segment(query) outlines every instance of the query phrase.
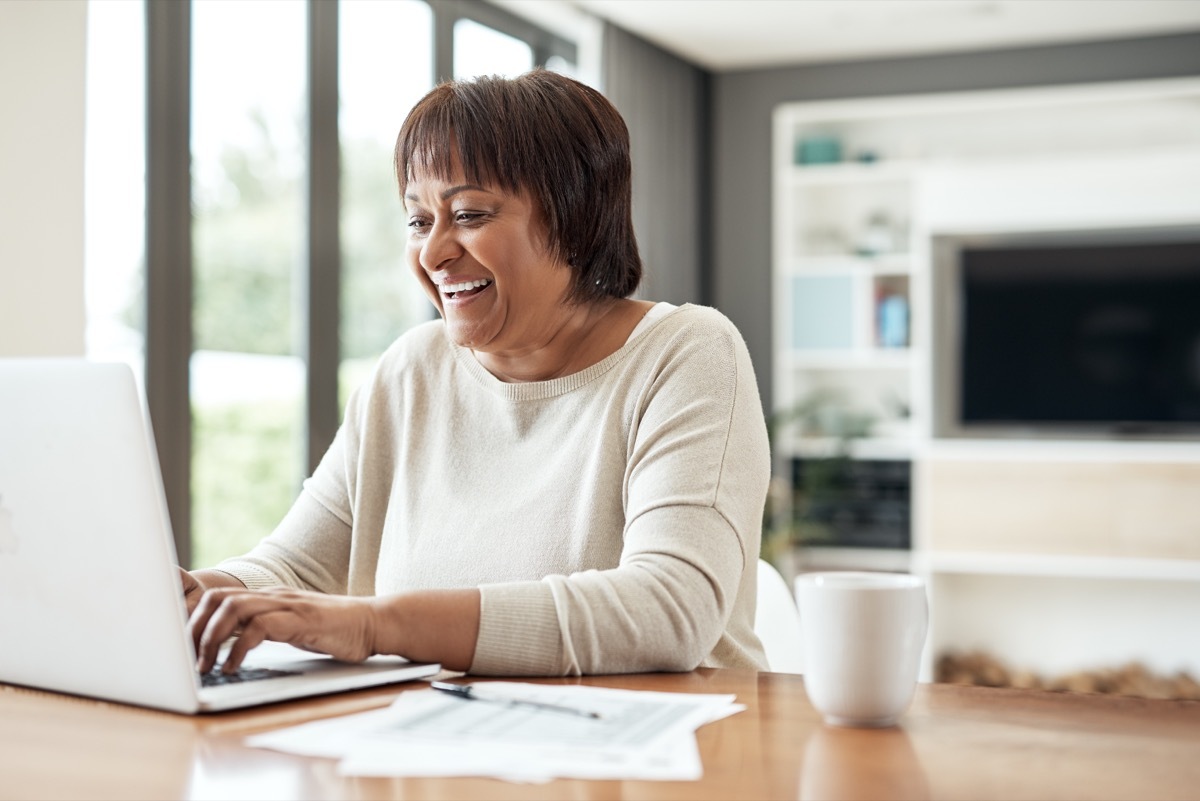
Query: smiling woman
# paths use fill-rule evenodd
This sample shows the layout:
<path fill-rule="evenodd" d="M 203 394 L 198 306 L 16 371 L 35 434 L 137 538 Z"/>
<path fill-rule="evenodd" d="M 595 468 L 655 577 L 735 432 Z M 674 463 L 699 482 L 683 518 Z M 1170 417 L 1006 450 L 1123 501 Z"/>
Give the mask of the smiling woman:
<path fill-rule="evenodd" d="M 622 119 L 597 91 L 547 71 L 535 71 L 522 78 L 522 91 L 514 92 L 510 80 L 487 78 L 439 86 L 413 109 L 397 140 L 396 173 L 410 217 L 409 263 L 445 320 L 450 337 L 459 345 L 472 348 L 489 371 L 504 380 L 544 380 L 577 371 L 616 351 L 652 304 L 627 299 L 640 282 L 642 270 L 631 219 L 629 158 L 621 158 L 622 143 L 629 141 Z M 575 150 L 588 152 L 588 159 L 575 156 Z M 463 271 L 468 263 L 478 275 Z"/>
<path fill-rule="evenodd" d="M 405 197 L 410 229 L 408 264 L 445 320 L 447 334 L 456 344 L 473 349 L 481 358 L 493 362 L 489 367 L 496 374 L 502 358 L 523 360 L 528 380 L 548 378 L 562 366 L 549 363 L 564 354 L 547 352 L 547 339 L 562 329 L 565 315 L 575 310 L 563 302 L 570 289 L 571 270 L 550 252 L 534 204 L 521 195 L 489 190 L 467 179 L 457 162 L 449 179 L 429 178 L 407 181 Z"/>
<path fill-rule="evenodd" d="M 336 439 L 279 528 L 246 556 L 182 577 L 202 671 L 212 667 L 221 641 L 241 630 L 225 667 L 235 668 L 247 649 L 266 639 L 282 640 L 351 660 L 383 652 L 490 675 L 567 675 L 722 667 L 762 668 L 766 661 L 753 629 L 760 527 L 769 470 L 767 438 L 753 371 L 743 339 L 727 319 L 714 310 L 631 299 L 643 272 L 631 221 L 629 139 L 623 120 L 603 95 L 567 77 L 537 69 L 514 79 L 486 78 L 440 85 L 415 106 L 398 136 L 395 162 L 409 230 L 407 264 L 443 318 L 417 327 L 397 339 L 350 402 Z"/>

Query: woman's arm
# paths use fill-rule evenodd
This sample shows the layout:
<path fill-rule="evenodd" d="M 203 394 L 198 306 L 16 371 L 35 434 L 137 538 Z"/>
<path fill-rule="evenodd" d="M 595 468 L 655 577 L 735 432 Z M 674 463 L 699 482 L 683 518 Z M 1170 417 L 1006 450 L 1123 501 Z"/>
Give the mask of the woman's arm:
<path fill-rule="evenodd" d="M 283 588 L 255 591 L 226 586 L 205 592 L 188 624 L 198 657 L 197 668 L 204 673 L 214 666 L 222 642 L 240 630 L 222 669 L 231 673 L 240 665 L 248 651 L 265 640 L 279 641 L 348 661 L 359 661 L 376 654 L 396 654 L 417 662 L 438 662 L 450 670 L 466 671 L 472 662 L 479 625 L 480 594 L 474 589 L 421 591 L 383 597 L 345 597 Z"/>
<path fill-rule="evenodd" d="M 467 671 L 473 661 L 480 620 L 480 591 L 474 588 L 445 590 L 430 590 L 369 599 L 374 617 L 374 653 L 399 654 L 413 661 L 438 662 L 450 670 Z"/>
<path fill-rule="evenodd" d="M 695 310 L 677 314 L 644 340 L 641 356 L 650 367 L 648 382 L 635 362 L 626 362 L 629 388 L 608 393 L 632 401 L 625 415 L 631 420 L 623 485 L 597 484 L 605 494 L 587 493 L 596 503 L 589 509 L 584 501 L 575 507 L 596 526 L 620 526 L 620 551 L 609 567 L 547 573 L 542 580 L 481 585 L 482 610 L 479 639 L 470 672 L 482 675 L 571 675 L 692 669 L 701 664 L 755 668 L 762 665 L 761 647 L 753 633 L 754 589 L 763 507 L 771 465 L 765 423 L 749 356 L 736 330 L 709 311 Z M 608 492 L 621 492 L 619 508 L 603 505 Z M 583 538 L 571 541 L 573 546 L 588 547 L 585 525 Z M 603 453 L 624 455 L 610 445 Z"/>

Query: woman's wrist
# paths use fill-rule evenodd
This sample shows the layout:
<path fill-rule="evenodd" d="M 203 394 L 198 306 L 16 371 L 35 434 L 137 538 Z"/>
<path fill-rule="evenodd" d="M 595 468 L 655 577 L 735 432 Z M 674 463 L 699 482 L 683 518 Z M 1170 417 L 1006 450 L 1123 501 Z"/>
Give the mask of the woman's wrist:
<path fill-rule="evenodd" d="M 228 587 L 246 589 L 245 584 L 235 576 L 227 572 L 212 568 L 198 569 L 189 572 L 206 590 L 220 587 Z"/>
<path fill-rule="evenodd" d="M 479 624 L 480 595 L 477 589 L 433 590 L 367 598 L 368 621 L 373 653 L 402 656 L 414 662 L 438 662 L 449 670 L 468 671 L 473 659 Z"/>
<path fill-rule="evenodd" d="M 372 653 L 380 655 L 399 655 L 414 661 L 422 661 L 411 655 L 414 647 L 410 621 L 412 610 L 414 593 L 398 594 L 365 598 L 367 613 L 367 627 L 372 645 Z"/>

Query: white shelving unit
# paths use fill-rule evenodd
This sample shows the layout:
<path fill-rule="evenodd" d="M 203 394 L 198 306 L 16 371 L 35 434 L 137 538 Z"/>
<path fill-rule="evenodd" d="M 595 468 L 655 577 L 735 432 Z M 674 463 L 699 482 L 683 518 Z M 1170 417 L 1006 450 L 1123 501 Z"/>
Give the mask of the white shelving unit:
<path fill-rule="evenodd" d="M 855 459 L 908 460 L 913 474 L 912 547 L 910 553 L 825 547 L 799 550 L 795 569 L 912 570 L 928 577 L 932 607 L 926 678 L 941 651 L 983 648 L 1021 668 L 1050 672 L 1136 659 L 1163 670 L 1187 669 L 1200 677 L 1200 639 L 1189 622 L 1200 616 L 1200 503 L 1183 501 L 1183 487 L 1200 465 L 1200 442 L 1147 442 L 942 439 L 935 408 L 944 349 L 939 346 L 933 238 L 943 235 L 1200 224 L 1200 79 L 1173 79 L 1147 82 L 783 104 L 775 110 L 773 134 L 773 408 L 778 415 L 807 400 L 836 398 L 837 409 L 809 415 L 807 427 L 781 431 L 773 446 L 780 476 L 793 458 L 822 458 L 847 449 L 838 431 L 870 421 L 869 431 L 847 443 Z M 1057 530 L 1081 526 L 1087 501 L 1055 500 L 1055 483 L 1035 487 L 1041 464 L 1065 484 L 1090 465 L 1115 471 L 1114 486 L 1137 485 L 1139 503 L 1161 496 L 1162 518 L 1173 527 L 1151 546 L 1128 542 L 1127 526 L 1088 545 Z M 1040 519 L 1036 509 L 1015 520 L 1044 520 L 1044 537 L 1032 548 L 1027 530 L 1006 548 L 1001 537 L 972 539 L 993 509 L 947 511 L 945 500 L 966 485 L 943 479 L 982 465 L 1008 477 L 1031 464 L 1029 484 L 1005 483 L 1006 504 L 1055 507 Z"/>
<path fill-rule="evenodd" d="M 1200 560 L 1163 559 L 1128 557 L 1110 557 L 980 553 L 947 551 L 920 555 L 915 566 L 917 571 L 925 574 L 990 575 L 1021 577 L 1104 579 L 1174 582 L 1200 582 Z"/>
<path fill-rule="evenodd" d="M 792 163 L 795 136 L 777 134 L 777 158 L 786 165 L 777 172 L 776 214 L 789 223 L 775 226 L 776 268 L 774 285 L 776 354 L 775 379 L 780 382 L 778 410 L 785 410 L 801 400 L 828 396 L 836 407 L 857 418 L 872 421 L 872 434 L 903 454 L 908 449 L 912 356 L 909 325 L 914 256 L 909 250 L 913 170 L 907 165 L 876 163 L 847 163 L 797 166 Z M 836 436 L 847 420 L 813 420 L 805 433 L 814 440 Z"/>

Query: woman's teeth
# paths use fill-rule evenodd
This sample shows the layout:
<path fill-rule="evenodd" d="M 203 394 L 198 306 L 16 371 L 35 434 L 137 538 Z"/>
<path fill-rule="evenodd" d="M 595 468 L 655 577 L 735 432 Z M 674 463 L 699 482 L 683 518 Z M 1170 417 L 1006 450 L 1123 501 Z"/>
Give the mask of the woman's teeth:
<path fill-rule="evenodd" d="M 452 296 L 459 292 L 465 292 L 474 289 L 481 289 L 489 285 L 492 281 L 485 279 L 481 279 L 472 281 L 442 284 L 440 287 L 441 292 L 447 295 Z"/>

